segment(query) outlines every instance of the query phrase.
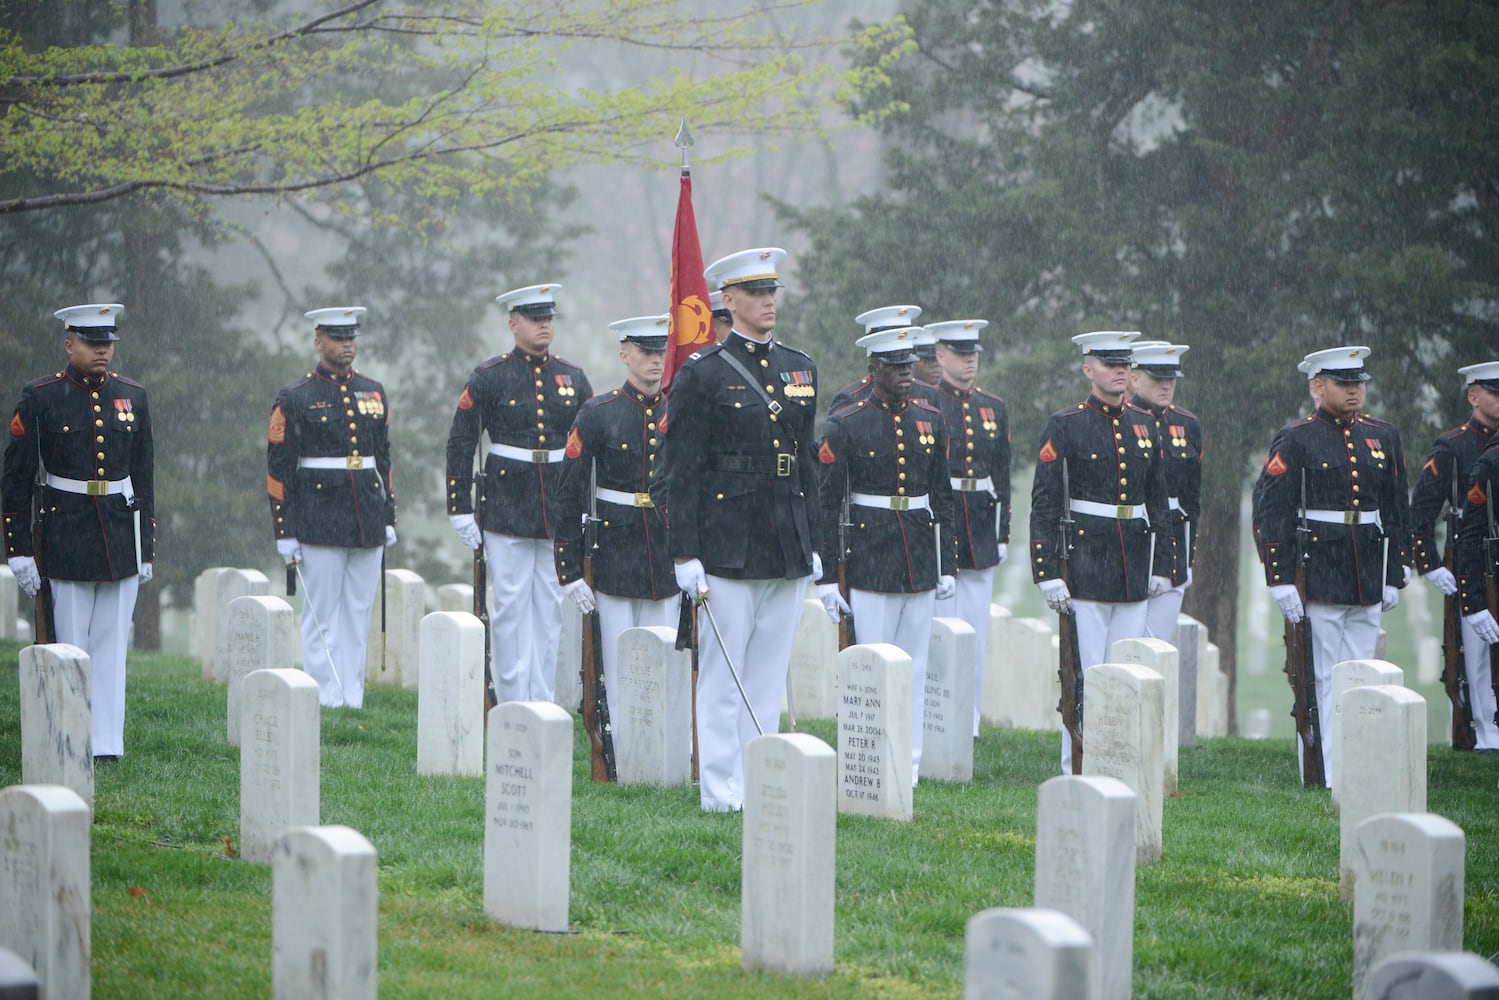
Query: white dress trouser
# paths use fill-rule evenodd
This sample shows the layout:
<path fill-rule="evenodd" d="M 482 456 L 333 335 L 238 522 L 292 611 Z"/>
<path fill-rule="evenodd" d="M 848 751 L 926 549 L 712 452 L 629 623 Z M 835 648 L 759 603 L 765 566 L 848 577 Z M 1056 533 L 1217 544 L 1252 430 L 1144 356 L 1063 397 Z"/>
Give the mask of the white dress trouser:
<path fill-rule="evenodd" d="M 764 732 L 777 733 L 791 655 L 808 579 L 735 580 L 708 575 L 708 602 L 723 638 L 722 648 L 704 611 L 698 612 L 699 666 L 697 707 L 700 795 L 703 810 L 715 813 L 742 809 L 744 794 L 743 755 L 745 743 L 759 734 L 737 688 L 724 655 L 725 646 Z"/>
<path fill-rule="evenodd" d="M 1357 606 L 1336 605 L 1320 602 L 1307 602 L 1305 610 L 1311 634 L 1316 702 L 1325 783 L 1331 776 L 1330 720 L 1331 716 L 1331 681 L 1334 665 L 1346 660 L 1374 658 L 1382 616 L 1381 605 Z M 1299 776 L 1302 753 L 1301 740 L 1296 739 Z"/>
<path fill-rule="evenodd" d="M 860 643 L 891 643 L 911 656 L 911 696 L 912 784 L 917 783 L 923 746 L 925 685 L 932 620 L 936 606 L 935 591 L 889 594 L 850 589 L 850 602 Z"/>
<path fill-rule="evenodd" d="M 990 629 L 991 607 L 993 596 L 993 567 L 981 570 L 961 569 L 956 578 L 956 591 L 953 599 L 936 602 L 934 616 L 954 616 L 970 625 L 975 631 L 974 704 L 973 734 L 976 738 L 979 733 L 987 641 Z"/>
<path fill-rule="evenodd" d="M 1479 639 L 1476 633 L 1466 620 L 1461 620 L 1463 649 L 1469 693 L 1469 701 L 1476 737 L 1476 748 L 1481 750 L 1499 749 L 1499 727 L 1495 723 L 1496 700 L 1491 678 L 1491 668 L 1489 646 Z"/>
<path fill-rule="evenodd" d="M 1147 599 L 1147 636 L 1168 642 L 1175 646 L 1177 642 L 1177 624 L 1183 602 L 1186 585 L 1173 587 L 1156 596 Z"/>
<path fill-rule="evenodd" d="M 514 537 L 485 531 L 483 537 L 493 598 L 491 614 L 492 646 L 492 668 L 498 701 L 554 701 L 556 664 L 560 636 L 562 590 L 556 576 L 552 540 Z"/>
<path fill-rule="evenodd" d="M 57 641 L 76 646 L 89 654 L 91 667 L 90 698 L 92 755 L 123 755 L 127 647 L 131 622 L 139 588 L 139 576 L 131 575 L 118 582 L 83 582 L 51 580 Z"/>
<path fill-rule="evenodd" d="M 381 548 L 348 548 L 302 544 L 301 572 L 305 587 L 301 632 L 304 671 L 318 683 L 321 706 L 362 708 L 371 616 L 380 580 Z"/>
<path fill-rule="evenodd" d="M 1079 600 L 1075 598 L 1071 601 L 1074 611 L 1078 636 L 1079 658 L 1086 678 L 1086 671 L 1106 660 L 1109 650 L 1115 641 L 1127 638 L 1141 638 L 1145 636 L 1147 624 L 1147 602 L 1113 603 Z M 1064 727 L 1062 731 L 1061 752 L 1061 767 L 1063 775 L 1071 773 L 1071 736 Z M 1084 688 L 1084 733 L 1086 729 L 1087 708 L 1086 682 Z"/>
<path fill-rule="evenodd" d="M 626 598 L 595 592 L 601 643 L 601 655 L 609 717 L 612 731 L 617 737 L 625 721 L 621 713 L 617 696 L 618 640 L 625 630 L 636 627 L 664 626 L 675 630 L 679 600 L 677 596 L 657 602 L 642 598 Z"/>

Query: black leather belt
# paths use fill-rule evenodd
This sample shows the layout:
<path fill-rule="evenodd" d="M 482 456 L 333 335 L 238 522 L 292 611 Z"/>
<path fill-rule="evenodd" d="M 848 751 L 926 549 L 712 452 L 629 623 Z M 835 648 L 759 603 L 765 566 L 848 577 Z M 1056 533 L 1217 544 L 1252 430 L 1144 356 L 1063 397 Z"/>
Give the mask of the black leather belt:
<path fill-rule="evenodd" d="M 714 455 L 709 458 L 707 465 L 711 471 L 749 473 L 774 478 L 788 478 L 795 474 L 797 466 L 797 456 L 793 453 L 782 453 L 771 455 L 745 455 L 723 454 Z"/>

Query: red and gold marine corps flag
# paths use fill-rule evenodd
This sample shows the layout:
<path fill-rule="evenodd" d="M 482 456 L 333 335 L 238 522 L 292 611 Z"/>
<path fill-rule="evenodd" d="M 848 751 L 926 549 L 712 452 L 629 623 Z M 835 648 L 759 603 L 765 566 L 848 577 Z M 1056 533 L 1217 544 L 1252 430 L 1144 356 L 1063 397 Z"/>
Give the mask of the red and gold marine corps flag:
<path fill-rule="evenodd" d="M 692 181 L 685 154 L 685 145 L 690 144 L 690 136 L 684 144 L 685 124 L 678 137 L 678 145 L 684 145 L 684 160 L 681 172 L 679 196 L 672 243 L 670 287 L 669 334 L 662 385 L 663 392 L 668 390 L 676 371 L 691 354 L 712 343 L 709 292 L 705 278 L 702 254 L 692 201 Z"/>

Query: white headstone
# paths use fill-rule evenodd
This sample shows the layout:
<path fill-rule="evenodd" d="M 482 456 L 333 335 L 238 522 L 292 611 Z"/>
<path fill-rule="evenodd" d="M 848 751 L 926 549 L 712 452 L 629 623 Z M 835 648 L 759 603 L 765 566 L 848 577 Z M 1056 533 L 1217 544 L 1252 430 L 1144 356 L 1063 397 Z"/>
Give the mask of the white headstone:
<path fill-rule="evenodd" d="M 561 631 L 555 668 L 555 680 L 554 703 L 573 713 L 579 713 L 582 705 L 582 614 L 572 600 L 563 600 L 561 606 Z"/>
<path fill-rule="evenodd" d="M 1010 625 L 1010 661 L 1006 670 L 1012 722 L 1015 728 L 1057 732 L 1061 730 L 1061 717 L 1057 710 L 1061 695 L 1057 638 L 1055 630 L 1049 622 L 1032 618 L 1013 618 Z"/>
<path fill-rule="evenodd" d="M 1195 745 L 1198 734 L 1198 679 L 1206 643 L 1206 629 L 1196 619 L 1186 615 L 1178 615 L 1176 645 L 1178 653 L 1178 747 Z"/>
<path fill-rule="evenodd" d="M 1391 955 L 1376 964 L 1369 975 L 1369 1000 L 1499 1000 L 1499 968 L 1476 954 L 1468 952 L 1405 952 Z"/>
<path fill-rule="evenodd" d="M 616 677 L 619 688 L 613 700 L 622 718 L 611 722 L 619 783 L 665 786 L 691 785 L 691 651 L 675 649 L 676 629 L 664 626 L 628 628 L 618 636 Z"/>
<path fill-rule="evenodd" d="M 965 937 L 965 1000 L 1081 1000 L 1089 996 L 1089 971 L 1093 937 L 1072 918 L 1053 909 L 992 908 L 976 914 L 967 921 Z"/>
<path fill-rule="evenodd" d="M 975 675 L 975 632 L 963 619 L 952 617 L 933 618 L 929 642 L 923 710 L 924 737 L 920 774 L 931 779 L 965 782 L 973 778 L 973 706 Z"/>
<path fill-rule="evenodd" d="M 1008 728 L 1014 726 L 1009 701 L 1010 684 L 1008 672 L 1011 659 L 1011 628 L 1012 616 L 1008 608 L 991 603 L 990 608 L 989 633 L 984 655 L 984 670 L 985 682 L 981 693 L 980 718 L 983 724 Z"/>
<path fill-rule="evenodd" d="M 202 571 L 195 579 L 193 613 L 190 640 L 190 653 L 200 658 L 203 680 L 213 680 L 212 664 L 216 634 L 216 618 L 218 595 L 218 579 L 229 567 L 212 567 Z"/>
<path fill-rule="evenodd" d="M 20 608 L 20 596 L 19 587 L 11 570 L 5 565 L 0 565 L 0 639 L 14 640 L 18 638 L 18 624 Z"/>
<path fill-rule="evenodd" d="M 833 719 L 837 714 L 836 660 L 838 652 L 838 627 L 829 618 L 820 601 L 815 597 L 806 597 L 804 601 L 790 660 L 789 675 L 797 717 L 804 719 Z"/>
<path fill-rule="evenodd" d="M 306 674 L 289 668 L 254 671 L 243 680 L 241 695 L 240 811 L 240 858 L 248 863 L 270 863 L 276 838 L 291 826 L 318 826 L 320 803 L 320 713 L 317 683 Z"/>
<path fill-rule="evenodd" d="M 243 680 L 251 672 L 262 669 L 289 669 L 293 667 L 298 639 L 293 608 L 281 598 L 272 596 L 249 596 L 233 599 L 225 611 L 225 626 L 228 636 L 226 647 L 227 717 L 227 741 L 230 746 L 240 746 L 240 702 Z"/>
<path fill-rule="evenodd" d="M 14 952 L 35 971 L 44 998 L 88 998 L 91 986 L 91 922 L 90 842 L 91 808 L 71 789 L 51 784 L 26 784 L 0 789 L 0 911 L 0 946 Z"/>
<path fill-rule="evenodd" d="M 1101 776 L 1067 776 L 1054 777 L 1041 785 L 1038 794 L 1034 906 L 1057 910 L 1071 917 L 1094 938 L 1090 964 L 1090 1000 L 1127 1000 L 1131 996 L 1135 889 L 1135 794 L 1119 781 Z"/>
<path fill-rule="evenodd" d="M 273 996 L 279 1000 L 322 998 L 345 1000 L 372 1000 L 376 997 L 377 919 L 377 854 L 371 842 L 346 825 L 289 828 L 276 840 L 272 865 Z"/>
<path fill-rule="evenodd" d="M 911 684 L 911 657 L 892 644 L 854 644 L 838 654 L 840 700 L 838 762 L 838 812 L 909 821 L 912 817 Z"/>
<path fill-rule="evenodd" d="M 824 976 L 833 972 L 836 853 L 836 767 L 834 751 L 825 743 L 806 733 L 764 735 L 754 738 L 746 746 L 743 827 L 741 911 L 741 947 L 743 968 L 797 976 Z"/>
<path fill-rule="evenodd" d="M 1218 645 L 1208 641 L 1200 653 L 1198 680 L 1199 711 L 1198 716 L 1198 734 L 1207 737 L 1224 737 L 1228 735 L 1227 727 L 1228 679 L 1221 669 L 1221 657 Z"/>
<path fill-rule="evenodd" d="M 1329 699 L 1330 719 L 1320 721 L 1322 738 L 1328 741 L 1330 764 L 1328 778 L 1331 789 L 1331 798 L 1335 811 L 1340 807 L 1341 799 L 1338 776 L 1341 764 L 1342 694 L 1351 688 L 1378 685 L 1403 687 L 1404 673 L 1400 667 L 1383 660 L 1361 659 L 1340 662 L 1333 667 Z"/>
<path fill-rule="evenodd" d="M 1356 828 L 1365 820 L 1380 813 L 1425 813 L 1427 808 L 1426 752 L 1426 706 L 1423 697 L 1403 687 L 1383 685 L 1352 688 L 1344 692 L 1340 701 L 1342 718 L 1341 740 L 1340 887 L 1344 899 L 1353 898 L 1355 873 Z"/>
<path fill-rule="evenodd" d="M 473 586 L 467 583 L 451 584 L 440 585 L 436 592 L 438 606 L 437 610 L 447 612 L 455 612 L 474 613 Z"/>
<path fill-rule="evenodd" d="M 58 643 L 23 647 L 19 659 L 21 762 L 22 782 L 27 785 L 59 785 L 70 789 L 91 807 L 94 799 L 94 775 L 92 746 L 91 683 L 91 660 L 87 653 L 73 645 Z"/>
<path fill-rule="evenodd" d="M 1248 711 L 1244 736 L 1248 739 L 1255 740 L 1263 740 L 1268 738 L 1270 734 L 1272 718 L 1269 709 L 1257 708 Z"/>
<path fill-rule="evenodd" d="M 1163 793 L 1168 797 L 1177 794 L 1179 785 L 1178 775 L 1179 719 L 1178 689 L 1179 679 L 1179 653 L 1168 641 L 1152 638 L 1116 640 L 1108 654 L 1109 662 L 1139 664 L 1157 672 L 1163 679 L 1162 725 Z"/>
<path fill-rule="evenodd" d="M 484 627 L 479 619 L 467 611 L 442 611 L 425 615 L 420 626 L 420 654 L 416 768 L 419 775 L 483 775 L 485 694 L 483 677 Z"/>
<path fill-rule="evenodd" d="M 1116 778 L 1135 793 L 1136 865 L 1150 865 L 1160 860 L 1162 850 L 1163 770 L 1162 762 L 1163 694 L 1164 682 L 1157 672 L 1135 663 L 1105 663 L 1086 671 L 1083 774 Z"/>
<path fill-rule="evenodd" d="M 1463 946 L 1464 866 L 1465 837 L 1462 830 L 1449 820 L 1431 813 L 1381 814 L 1362 821 L 1356 833 L 1356 884 L 1353 926 L 1353 995 L 1356 1000 L 1370 998 L 1370 974 L 1377 961 L 1396 953 L 1411 951 L 1461 951 Z"/>
<path fill-rule="evenodd" d="M 381 599 L 378 591 L 373 607 L 366 658 L 366 679 L 370 685 L 415 689 L 419 687 L 420 641 L 421 622 L 426 613 L 425 583 L 419 575 L 408 569 L 388 569 L 384 575 L 384 633 L 381 629 Z M 382 640 L 384 645 L 382 666 Z"/>
<path fill-rule="evenodd" d="M 215 579 L 216 588 L 214 602 L 211 668 L 208 660 L 204 660 L 204 679 L 226 682 L 228 674 L 228 647 L 231 631 L 228 625 L 228 606 L 236 597 L 269 595 L 269 581 L 265 574 L 256 569 L 224 568 Z"/>
<path fill-rule="evenodd" d="M 487 728 L 486 810 L 483 901 L 485 914 L 503 924 L 526 929 L 559 932 L 567 930 L 570 883 L 571 813 L 573 745 L 573 718 L 556 704 L 541 702 L 503 702 L 490 711 Z"/>

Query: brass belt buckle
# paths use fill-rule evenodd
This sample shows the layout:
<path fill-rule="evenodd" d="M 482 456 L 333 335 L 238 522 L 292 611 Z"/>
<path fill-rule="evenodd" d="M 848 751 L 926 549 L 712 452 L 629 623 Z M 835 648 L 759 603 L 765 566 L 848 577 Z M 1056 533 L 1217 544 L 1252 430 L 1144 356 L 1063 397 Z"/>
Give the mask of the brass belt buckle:
<path fill-rule="evenodd" d="M 896 511 L 905 511 L 910 509 L 910 498 L 905 496 L 893 496 L 889 498 L 890 504 L 890 509 Z"/>
<path fill-rule="evenodd" d="M 792 470 L 794 455 L 787 453 L 778 453 L 776 456 L 776 476 L 780 478 L 785 478 L 792 475 Z"/>
<path fill-rule="evenodd" d="M 349 470 L 358 470 L 363 468 L 363 456 L 357 455 L 350 455 L 346 461 L 346 468 Z"/>
<path fill-rule="evenodd" d="M 634 494 L 634 505 L 638 508 L 654 508 L 653 500 L 648 492 L 638 492 Z"/>
<path fill-rule="evenodd" d="M 975 492 L 977 489 L 977 480 L 972 478 L 964 478 L 960 480 L 959 492 Z"/>
<path fill-rule="evenodd" d="M 1344 524 L 1350 526 L 1355 525 L 1359 523 L 1359 511 L 1355 510 L 1347 510 L 1343 512 L 1344 514 Z"/>
<path fill-rule="evenodd" d="M 102 480 L 90 480 L 86 482 L 86 494 L 90 496 L 104 496 L 108 495 L 108 481 Z"/>
<path fill-rule="evenodd" d="M 1132 505 L 1121 504 L 1116 507 L 1117 518 L 1123 520 L 1132 518 L 1133 514 L 1133 509 Z"/>
<path fill-rule="evenodd" d="M 549 452 L 545 449 L 536 449 L 531 451 L 531 461 L 535 464 L 547 464 L 549 461 Z"/>

